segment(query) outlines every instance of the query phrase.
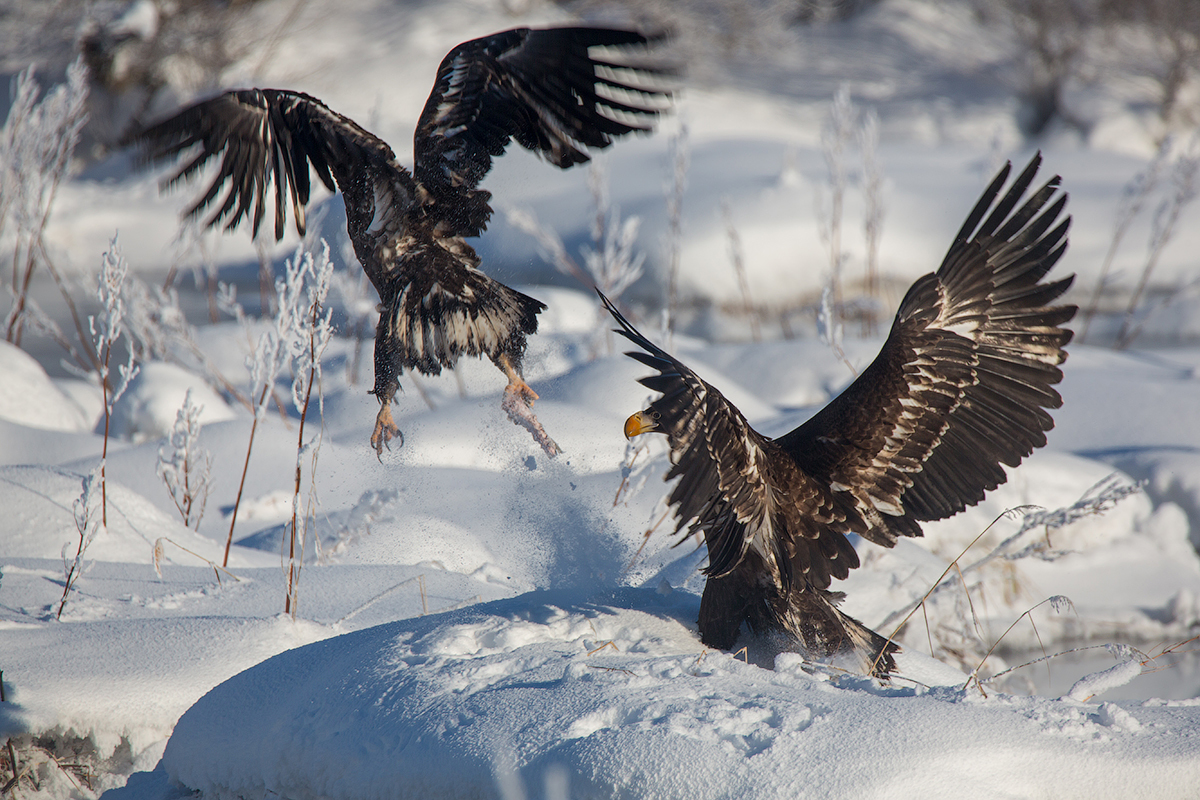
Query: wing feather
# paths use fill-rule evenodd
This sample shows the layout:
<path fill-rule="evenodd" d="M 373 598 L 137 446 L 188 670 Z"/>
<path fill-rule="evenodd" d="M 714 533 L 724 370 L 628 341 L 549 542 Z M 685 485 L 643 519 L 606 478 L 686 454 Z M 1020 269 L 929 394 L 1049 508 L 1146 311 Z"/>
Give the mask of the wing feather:
<path fill-rule="evenodd" d="M 659 372 L 640 381 L 649 388 L 663 393 L 646 410 L 667 437 L 672 465 L 665 479 L 678 479 L 667 500 L 676 510 L 676 533 L 687 527 L 704 535 L 710 558 L 705 573 L 712 578 L 727 576 L 741 564 L 752 547 L 775 572 L 776 582 L 786 589 L 808 586 L 827 589 L 832 577 L 844 578 L 858 563 L 857 555 L 845 538 L 846 525 L 844 509 L 837 508 L 831 492 L 797 470 L 791 459 L 749 425 L 742 414 L 715 389 L 682 363 L 649 341 L 601 294 L 605 306 L 620 326 L 617 332 L 642 349 L 627 354 Z"/>
<path fill-rule="evenodd" d="M 1015 466 L 1036 447 L 1043 445 L 1054 422 L 1046 410 L 1061 407 L 1061 397 L 1053 387 L 1062 379 L 1061 364 L 1072 332 L 1061 327 L 1075 315 L 1074 306 L 1051 306 L 1071 284 L 1072 278 L 1039 283 L 1065 250 L 1069 218 L 1059 220 L 1066 203 L 1057 176 L 1025 198 L 1041 161 L 1037 155 L 1001 196 L 1012 166 L 1006 166 L 986 189 L 955 238 L 938 272 L 918 280 L 904 299 L 882 352 L 857 380 L 809 421 L 776 441 L 806 472 L 843 486 L 856 487 L 860 518 L 871 521 L 868 504 L 884 514 L 860 534 L 889 547 L 898 535 L 919 535 L 918 521 L 945 518 L 974 503 L 1006 479 L 1001 464 Z"/>
<path fill-rule="evenodd" d="M 290 200 L 297 230 L 303 235 L 306 226 L 305 209 L 311 193 L 310 169 L 331 192 L 339 188 L 349 194 L 371 191 L 371 182 L 412 182 L 387 145 L 349 119 L 333 112 L 321 101 L 302 93 L 269 89 L 235 90 L 195 104 L 163 121 L 147 127 L 133 137 L 146 161 L 157 162 L 174 158 L 199 145 L 199 149 L 167 182 L 168 186 L 194 176 L 211 161 L 218 163 L 208 187 L 185 213 L 189 218 L 211 211 L 203 226 L 212 227 L 224 221 L 227 231 L 249 219 L 255 236 L 265 216 L 266 197 L 274 185 L 274 238 L 281 239 L 286 221 L 286 202 Z"/>
<path fill-rule="evenodd" d="M 670 68 L 652 61 L 624 63 L 590 53 L 591 48 L 645 48 L 652 40 L 634 31 L 588 28 L 557 28 L 540 30 L 514 29 L 460 44 L 448 53 L 439 66 L 435 83 L 419 120 L 414 137 L 414 176 L 447 211 L 443 212 L 453 235 L 474 236 L 485 230 L 491 212 L 488 193 L 476 188 L 512 139 L 563 169 L 590 159 L 585 148 L 603 149 L 612 143 L 613 137 L 650 129 L 671 95 L 663 82 L 673 74 Z"/>

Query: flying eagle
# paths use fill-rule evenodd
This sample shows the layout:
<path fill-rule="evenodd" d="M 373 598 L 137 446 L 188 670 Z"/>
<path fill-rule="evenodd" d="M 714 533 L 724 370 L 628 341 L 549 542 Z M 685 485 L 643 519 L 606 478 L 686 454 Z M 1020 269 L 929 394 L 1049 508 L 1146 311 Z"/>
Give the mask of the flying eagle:
<path fill-rule="evenodd" d="M 1072 332 L 1062 326 L 1077 312 L 1075 306 L 1051 305 L 1071 285 L 1074 275 L 1048 284 L 1040 282 L 1065 251 L 1070 217 L 1058 220 L 1066 204 L 1057 175 L 1021 203 L 1041 163 L 1039 153 L 1001 197 L 1012 166 L 1005 166 L 975 205 L 937 272 L 918 279 L 905 295 L 881 353 L 850 386 L 807 422 L 775 440 L 758 433 L 729 401 L 684 364 L 650 342 L 605 300 L 623 335 L 643 350 L 627 355 L 659 371 L 640 383 L 663 395 L 624 423 L 626 437 L 654 431 L 667 435 L 672 465 L 664 480 L 680 478 L 668 497 L 679 521 L 675 531 L 702 532 L 710 555 L 698 621 L 702 642 L 714 648 L 731 649 L 744 622 L 753 632 L 786 634 L 811 656 L 825 658 L 852 651 L 869 673 L 885 678 L 895 667 L 896 645 L 837 609 L 842 594 L 830 590 L 831 578 L 843 579 L 861 563 L 847 533 L 890 548 L 901 537 L 922 536 L 920 522 L 951 517 L 1006 480 L 1002 464 L 1014 466 L 1044 443 L 1053 422 L 1046 410 L 1061 406 L 1057 385 Z"/>
<path fill-rule="evenodd" d="M 672 68 L 637 55 L 653 42 L 638 32 L 566 26 L 544 30 L 514 29 L 459 44 L 444 58 L 414 133 L 414 171 L 404 168 L 386 143 L 307 93 L 269 89 L 234 90 L 192 106 L 134 135 L 145 161 L 155 162 L 191 154 L 163 188 L 195 175 L 212 159 L 219 158 L 219 167 L 208 189 L 185 213 L 194 218 L 211 208 L 205 229 L 223 222 L 227 231 L 249 218 L 255 236 L 264 219 L 267 194 L 274 183 L 274 236 L 281 240 L 289 204 L 298 230 L 303 236 L 311 170 L 328 189 L 344 194 L 348 232 L 358 259 L 382 300 L 375 342 L 375 394 L 381 405 L 370 441 L 379 455 L 392 438 L 404 440 L 389 410 L 405 368 L 434 376 L 463 356 L 488 356 L 508 377 L 503 406 L 515 423 L 525 425 L 551 456 L 559 451 L 529 408 L 538 395 L 522 380 L 522 365 L 527 335 L 535 333 L 544 304 L 489 277 L 479 270 L 480 259 L 464 239 L 482 234 L 492 213 L 490 192 L 477 187 L 512 139 L 563 169 L 589 160 L 587 148 L 604 149 L 619 135 L 650 130 L 671 96 L 664 84 Z"/>

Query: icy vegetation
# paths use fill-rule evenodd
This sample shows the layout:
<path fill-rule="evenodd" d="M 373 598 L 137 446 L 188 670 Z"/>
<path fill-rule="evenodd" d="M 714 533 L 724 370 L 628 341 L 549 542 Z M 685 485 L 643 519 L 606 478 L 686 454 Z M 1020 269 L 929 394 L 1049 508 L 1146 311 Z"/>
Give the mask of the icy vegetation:
<path fill-rule="evenodd" d="M 114 3 L 0 4 L 6 116 L 0 138 L 0 317 L 0 789 L 5 797 L 65 799 L 479 797 L 1188 797 L 1196 792 L 1200 746 L 1200 316 L 1197 104 L 1200 76 L 1186 18 L 1157 38 L 1161 18 L 1040 18 L 1034 11 L 1127 5 L 913 0 L 813 3 L 287 0 Z M 621 437 L 623 420 L 646 403 L 645 368 L 622 355 L 591 287 L 617 295 L 636 323 L 718 387 L 762 433 L 779 436 L 804 421 L 871 362 L 907 284 L 935 267 L 982 187 L 1006 158 L 1022 164 L 1037 148 L 1070 195 L 1071 247 L 1054 271 L 1078 276 L 1067 300 L 1080 305 L 1050 440 L 979 505 L 890 550 L 855 541 L 863 565 L 843 585 L 846 612 L 902 644 L 897 677 L 883 684 L 743 636 L 737 653 L 705 650 L 695 630 L 706 552 L 669 535 L 663 441 Z M 247 232 L 202 235 L 178 222 L 190 188 L 166 193 L 115 144 L 130 125 L 222 87 L 267 86 L 306 91 L 390 141 L 402 162 L 438 61 L 457 42 L 509 27 L 577 21 L 671 23 L 688 75 L 675 112 L 654 135 L 621 142 L 588 166 L 561 173 L 512 147 L 484 183 L 504 204 L 476 244 L 488 272 L 548 304 L 525 362 L 539 418 L 564 452 L 552 460 L 498 409 L 502 383 L 492 365 L 470 360 L 437 378 L 404 378 L 395 413 L 406 442 L 378 459 L 367 441 L 379 406 L 369 391 L 375 300 L 347 243 L 341 197 L 315 197 L 306 241 L 253 242 Z"/>

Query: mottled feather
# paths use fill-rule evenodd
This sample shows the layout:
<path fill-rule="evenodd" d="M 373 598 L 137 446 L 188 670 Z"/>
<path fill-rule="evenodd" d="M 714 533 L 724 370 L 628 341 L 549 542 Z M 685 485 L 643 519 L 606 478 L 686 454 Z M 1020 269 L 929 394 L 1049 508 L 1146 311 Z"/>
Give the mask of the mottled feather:
<path fill-rule="evenodd" d="M 587 150 L 608 147 L 616 137 L 651 128 L 669 100 L 672 70 L 642 57 L 652 40 L 636 32 L 593 28 L 514 29 L 460 44 L 444 58 L 414 136 L 414 170 L 410 174 L 385 142 L 305 93 L 270 89 L 235 90 L 198 103 L 134 136 L 146 161 L 185 160 L 165 186 L 194 177 L 213 163 L 207 187 L 186 213 L 190 218 L 208 213 L 202 225 L 235 228 L 248 219 L 256 236 L 273 193 L 275 239 L 282 238 L 289 207 L 298 231 L 304 234 L 313 173 L 326 188 L 344 194 L 348 232 L 357 257 L 383 302 L 375 345 L 375 392 L 383 405 L 372 442 L 397 434 L 386 410 L 405 368 L 435 375 L 464 355 L 489 357 L 518 382 L 527 335 L 534 333 L 544 304 L 487 277 L 478 269 L 479 259 L 463 238 L 481 234 L 491 217 L 490 193 L 476 187 L 512 139 L 563 169 L 588 160 Z"/>
<path fill-rule="evenodd" d="M 713 647 L 731 648 L 743 623 L 756 631 L 782 630 L 818 658 L 853 651 L 869 671 L 884 676 L 894 668 L 894 645 L 837 610 L 831 579 L 842 579 L 860 563 L 845 534 L 854 533 L 888 547 L 901 536 L 921 536 L 920 522 L 948 517 L 973 504 L 1006 479 L 1002 465 L 1014 466 L 1044 442 L 1053 422 L 1047 411 L 1062 405 L 1056 390 L 1071 331 L 1062 327 L 1075 314 L 1074 306 L 1051 306 L 1073 280 L 1040 283 L 1065 250 L 1069 218 L 1059 220 L 1066 203 L 1057 176 L 1024 199 L 1041 161 L 1039 154 L 1001 195 L 1012 167 L 1006 166 L 982 195 L 953 242 L 939 270 L 917 280 L 905 296 L 881 353 L 846 390 L 800 427 L 774 440 L 757 433 L 718 391 L 637 331 L 606 299 L 606 306 L 621 326 L 617 331 L 643 350 L 628 355 L 659 371 L 641 382 L 661 394 L 643 413 L 654 431 L 667 435 L 672 463 L 666 480 L 679 478 L 667 499 L 677 513 L 677 531 L 703 532 L 710 554 L 699 623 L 702 640 Z"/>

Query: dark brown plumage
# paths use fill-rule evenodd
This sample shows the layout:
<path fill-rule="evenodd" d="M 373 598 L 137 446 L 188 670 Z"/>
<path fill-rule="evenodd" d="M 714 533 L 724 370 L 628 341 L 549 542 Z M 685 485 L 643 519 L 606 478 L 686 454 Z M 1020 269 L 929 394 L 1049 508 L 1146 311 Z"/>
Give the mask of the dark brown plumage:
<path fill-rule="evenodd" d="M 267 195 L 274 184 L 274 236 L 282 238 L 288 206 L 302 235 L 311 186 L 309 169 L 330 190 L 344 193 L 348 233 L 358 258 L 383 301 L 375 343 L 375 393 L 382 404 L 371 440 L 378 452 L 399 433 L 389 409 L 404 368 L 435 375 L 464 356 L 487 356 L 510 378 L 503 405 L 515 422 L 526 426 L 552 456 L 558 450 L 529 409 L 536 396 L 520 376 L 527 335 L 534 333 L 543 304 L 484 275 L 474 251 L 463 239 L 483 233 L 491 216 L 490 193 L 477 187 L 512 138 L 562 169 L 589 160 L 587 149 L 608 147 L 616 136 L 650 130 L 670 94 L 660 86 L 671 70 L 654 64 L 591 53 L 590 47 L 643 48 L 652 42 L 637 32 L 594 28 L 557 28 L 544 30 L 514 29 L 463 43 L 446 55 L 415 130 L 413 174 L 402 166 L 386 143 L 313 97 L 299 92 L 264 89 L 232 91 L 196 104 L 134 136 L 147 160 L 158 161 L 191 154 L 166 185 L 196 175 L 210 160 L 219 159 L 215 177 L 186 214 L 196 216 L 211 208 L 205 228 L 223 222 L 227 231 L 249 218 L 255 235 L 266 215 Z"/>
<path fill-rule="evenodd" d="M 1065 251 L 1070 218 L 1059 219 L 1067 202 L 1056 176 L 1021 204 L 1041 162 L 1039 154 L 1001 197 L 1011 166 L 1006 166 L 983 194 L 955 238 L 938 272 L 917 279 L 903 300 L 878 358 L 844 391 L 802 426 L 774 440 L 757 433 L 722 395 L 676 359 L 651 343 L 608 303 L 625 336 L 645 351 L 627 354 L 660 372 L 640 382 L 663 395 L 626 422 L 626 436 L 654 430 L 668 436 L 672 465 L 665 479 L 680 478 L 668 497 L 677 514 L 677 531 L 702 532 L 710 555 L 698 624 L 703 642 L 716 648 L 731 649 L 744 622 L 755 632 L 783 631 L 814 658 L 854 651 L 868 672 L 885 677 L 894 667 L 895 645 L 836 609 L 841 594 L 830 591 L 831 579 L 844 579 L 860 560 L 845 535 L 852 532 L 889 548 L 902 536 L 921 536 L 920 522 L 946 518 L 977 502 L 1006 479 L 1002 464 L 1014 466 L 1044 442 L 1054 422 L 1046 410 L 1061 406 L 1058 384 L 1075 306 L 1050 306 L 1071 284 L 1073 276 L 1049 283 L 1040 282 Z"/>

